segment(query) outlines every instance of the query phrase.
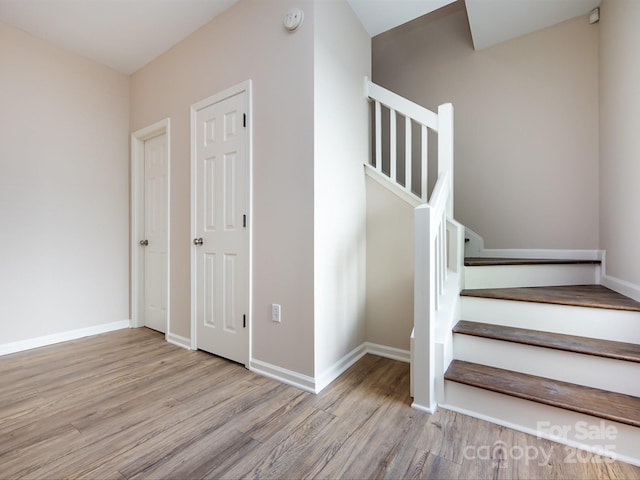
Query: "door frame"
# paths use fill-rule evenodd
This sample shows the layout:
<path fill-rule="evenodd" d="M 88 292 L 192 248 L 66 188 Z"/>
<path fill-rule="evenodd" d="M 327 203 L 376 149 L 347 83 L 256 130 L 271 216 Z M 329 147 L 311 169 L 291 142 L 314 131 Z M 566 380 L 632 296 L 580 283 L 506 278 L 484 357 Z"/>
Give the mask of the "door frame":
<path fill-rule="evenodd" d="M 253 237 L 252 233 L 253 217 L 252 213 L 253 187 L 253 144 L 252 127 L 253 123 L 252 110 L 253 101 L 252 96 L 252 80 L 249 79 L 226 89 L 196 103 L 190 107 L 191 161 L 191 236 L 190 240 L 191 250 L 191 350 L 197 350 L 197 326 L 196 309 L 197 295 L 196 270 L 197 252 L 193 240 L 196 236 L 196 194 L 197 190 L 196 173 L 196 123 L 198 111 L 220 102 L 228 98 L 242 93 L 246 93 L 246 132 L 247 176 L 247 222 L 246 226 L 248 237 L 248 271 L 249 279 L 248 283 L 247 328 L 248 350 L 247 369 L 252 357 L 253 279 Z"/>
<path fill-rule="evenodd" d="M 167 269 L 166 302 L 167 322 L 165 328 L 165 338 L 169 336 L 170 328 L 170 202 L 171 181 L 170 174 L 171 168 L 170 133 L 170 118 L 166 118 L 149 126 L 136 131 L 131 134 L 131 281 L 131 326 L 135 328 L 144 326 L 144 303 L 141 298 L 144 293 L 144 256 L 138 243 L 144 233 L 145 187 L 144 183 L 145 171 L 144 145 L 147 140 L 163 134 L 165 135 L 165 146 L 167 157 L 166 167 L 167 189 L 166 201 L 167 235 Z"/>

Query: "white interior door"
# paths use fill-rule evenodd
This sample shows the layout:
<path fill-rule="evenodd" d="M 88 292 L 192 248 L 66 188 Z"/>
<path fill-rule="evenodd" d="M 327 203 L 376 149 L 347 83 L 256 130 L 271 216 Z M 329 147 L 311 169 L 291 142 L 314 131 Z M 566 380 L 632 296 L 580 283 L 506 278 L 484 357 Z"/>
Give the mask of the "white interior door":
<path fill-rule="evenodd" d="M 144 299 L 143 303 L 144 325 L 160 332 L 166 332 L 167 320 L 167 291 L 168 261 L 167 202 L 168 188 L 167 169 L 166 132 L 144 141 L 144 238 L 139 241 L 144 253 Z"/>
<path fill-rule="evenodd" d="M 248 366 L 249 354 L 250 281 L 250 240 L 248 220 L 250 201 L 250 167 L 248 134 L 246 124 L 249 92 L 246 84 L 240 91 L 236 88 L 199 103 L 192 108 L 193 165 L 192 172 L 192 216 L 194 237 L 193 274 L 193 305 L 196 347 Z"/>

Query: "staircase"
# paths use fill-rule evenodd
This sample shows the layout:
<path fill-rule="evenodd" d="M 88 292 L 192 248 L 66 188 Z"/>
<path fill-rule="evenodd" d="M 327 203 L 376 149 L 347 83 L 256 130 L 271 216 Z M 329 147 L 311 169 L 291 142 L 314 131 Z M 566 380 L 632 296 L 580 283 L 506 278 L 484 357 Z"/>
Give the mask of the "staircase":
<path fill-rule="evenodd" d="M 444 390 L 440 406 L 634 464 L 640 463 L 640 303 L 599 285 L 600 265 L 597 260 L 562 260 L 490 258 L 466 258 L 464 270 L 465 288 L 460 295 L 460 320 L 453 328 L 453 358 L 444 375 Z"/>
<path fill-rule="evenodd" d="M 374 156 L 365 167 L 365 173 L 414 207 L 414 329 L 411 339 L 411 383 L 414 408 L 428 412 L 443 407 L 599 454 L 640 465 L 640 303 L 601 286 L 601 267 L 597 252 L 585 260 L 576 259 L 582 252 L 567 252 L 572 259 L 510 258 L 490 258 L 481 237 L 453 220 L 453 106 L 442 104 L 435 114 L 365 79 L 365 95 L 372 103 Z M 428 129 L 437 134 L 437 180 L 432 191 L 428 192 Z M 566 461 L 584 461 L 585 457 L 568 451 Z M 476 255 L 463 261 L 463 249 Z M 414 136 L 414 126 L 418 126 L 419 134 Z M 471 237 L 465 247 L 465 234 Z M 532 251 L 539 258 L 542 251 Z M 549 251 L 555 258 L 559 251 Z"/>
<path fill-rule="evenodd" d="M 453 219 L 453 172 L 454 168 L 453 109 L 452 104 L 442 104 L 433 112 L 365 79 L 364 91 L 372 106 L 373 155 L 371 161 L 364 165 L 366 174 L 414 208 L 414 326 L 411 338 L 411 389 L 414 408 L 432 413 L 436 410 L 436 365 L 442 366 L 441 355 L 436 356 L 437 325 L 449 325 L 456 312 L 465 228 Z M 433 173 L 437 181 L 429 193 L 429 130 L 437 137 L 437 168 Z"/>

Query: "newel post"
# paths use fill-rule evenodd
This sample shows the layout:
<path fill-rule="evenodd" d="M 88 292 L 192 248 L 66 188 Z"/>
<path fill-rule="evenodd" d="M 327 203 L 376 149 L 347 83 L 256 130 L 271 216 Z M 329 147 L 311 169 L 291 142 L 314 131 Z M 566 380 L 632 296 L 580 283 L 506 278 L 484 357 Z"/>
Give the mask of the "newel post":
<path fill-rule="evenodd" d="M 431 206 L 424 204 L 415 208 L 414 213 L 414 336 L 413 378 L 414 382 L 413 390 L 414 399 L 411 407 L 431 413 L 435 412 L 436 406 L 435 377 L 435 326 L 431 320 L 435 317 L 435 269 L 429 267 L 435 264 L 435 249 L 430 245 L 431 239 Z"/>

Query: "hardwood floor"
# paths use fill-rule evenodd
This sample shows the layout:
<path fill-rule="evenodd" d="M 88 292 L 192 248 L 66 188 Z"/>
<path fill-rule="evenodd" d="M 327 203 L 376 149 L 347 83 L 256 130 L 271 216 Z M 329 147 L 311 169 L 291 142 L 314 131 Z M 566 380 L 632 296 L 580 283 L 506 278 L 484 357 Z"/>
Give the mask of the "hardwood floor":
<path fill-rule="evenodd" d="M 586 260 L 564 259 L 544 259 L 530 258 L 478 257 L 465 257 L 464 262 L 464 266 L 495 266 L 518 265 L 560 265 L 599 264 L 602 262 L 598 260 Z"/>
<path fill-rule="evenodd" d="M 640 428 L 640 398 L 632 396 L 545 378 L 469 362 L 454 360 L 450 365 L 445 375 L 445 379 L 484 389 L 589 415 L 634 426 Z"/>
<path fill-rule="evenodd" d="M 640 303 L 632 299 L 600 285 L 564 285 L 563 286 L 533 287 L 497 288 L 462 290 L 461 296 L 497 299 L 539 303 L 549 303 L 553 304 L 640 312 Z"/>
<path fill-rule="evenodd" d="M 506 478 L 583 478 L 640 479 L 640 469 L 442 409 L 432 416 L 410 408 L 408 364 L 367 355 L 317 396 L 252 373 L 238 365 L 202 352 L 190 352 L 166 343 L 161 335 L 148 329 L 130 329 L 0 357 L 0 479 L 34 478 L 47 479 L 78 478 L 96 479 L 299 478 L 444 478 L 449 479 Z"/>
<path fill-rule="evenodd" d="M 468 335 L 497 340 L 582 354 L 633 362 L 640 363 L 640 345 L 571 335 L 491 324 L 461 320 L 453 328 L 453 334 Z"/>

